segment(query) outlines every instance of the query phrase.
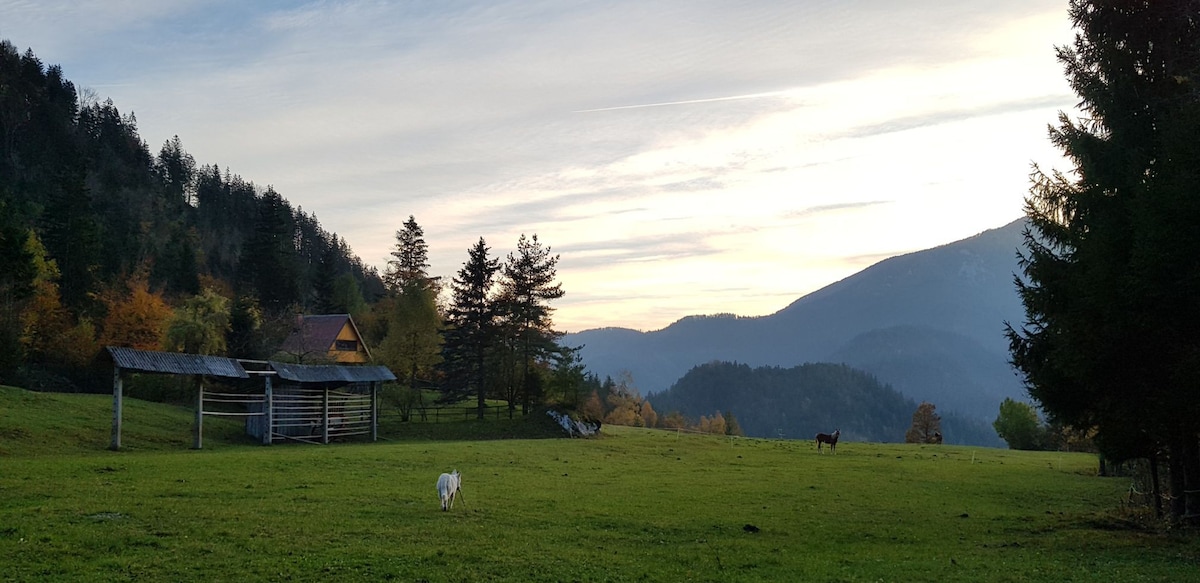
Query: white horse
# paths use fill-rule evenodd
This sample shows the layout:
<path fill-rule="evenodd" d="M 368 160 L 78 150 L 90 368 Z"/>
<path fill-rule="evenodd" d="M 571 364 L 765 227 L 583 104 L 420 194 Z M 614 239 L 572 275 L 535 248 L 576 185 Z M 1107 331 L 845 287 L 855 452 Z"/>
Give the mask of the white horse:
<path fill-rule="evenodd" d="M 455 470 L 451 473 L 445 473 L 441 474 L 437 482 L 437 489 L 443 511 L 447 511 L 452 507 L 455 497 L 459 493 L 461 486 L 461 477 L 458 471 Z"/>

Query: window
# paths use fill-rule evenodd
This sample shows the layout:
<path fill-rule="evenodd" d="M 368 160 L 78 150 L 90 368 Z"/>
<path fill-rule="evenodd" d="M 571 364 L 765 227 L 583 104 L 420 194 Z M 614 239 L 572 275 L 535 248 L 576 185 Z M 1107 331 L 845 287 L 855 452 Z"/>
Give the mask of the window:
<path fill-rule="evenodd" d="M 354 352 L 358 351 L 358 342 L 354 340 L 343 340 L 339 339 L 335 341 L 335 349 L 339 351 Z"/>

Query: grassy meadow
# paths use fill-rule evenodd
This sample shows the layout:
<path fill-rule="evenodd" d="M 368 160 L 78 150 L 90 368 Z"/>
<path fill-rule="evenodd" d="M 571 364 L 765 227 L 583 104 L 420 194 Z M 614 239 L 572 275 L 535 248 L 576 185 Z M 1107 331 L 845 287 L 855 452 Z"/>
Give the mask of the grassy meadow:
<path fill-rule="evenodd" d="M 1122 518 L 1120 503 L 1129 479 L 1095 478 L 1096 460 L 1090 455 L 958 447 L 841 442 L 837 455 L 818 454 L 811 442 L 701 436 L 609 426 L 598 439 L 488 439 L 478 423 L 444 424 L 435 429 L 384 428 L 387 440 L 329 445 L 255 445 L 240 436 L 239 423 L 206 418 L 205 450 L 189 450 L 191 413 L 187 409 L 127 400 L 123 452 L 106 452 L 112 400 L 103 396 L 41 394 L 0 387 L 0 580 L 9 581 L 621 581 L 1200 581 L 1200 542 L 1194 533 L 1142 530 Z M 434 487 L 438 474 L 456 468 L 463 472 L 463 499 L 449 512 L 441 512 Z M 492 422 L 508 437 L 523 436 L 522 424 Z"/>

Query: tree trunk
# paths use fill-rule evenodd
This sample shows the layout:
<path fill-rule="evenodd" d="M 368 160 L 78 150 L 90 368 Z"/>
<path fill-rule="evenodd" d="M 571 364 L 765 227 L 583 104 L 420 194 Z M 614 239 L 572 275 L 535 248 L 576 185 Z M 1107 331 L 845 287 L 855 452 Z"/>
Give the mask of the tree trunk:
<path fill-rule="evenodd" d="M 484 349 L 480 348 L 477 352 L 476 359 L 476 366 L 477 388 L 478 393 L 477 400 L 477 419 L 481 420 L 484 419 L 486 406 L 485 399 L 486 395 L 485 386 Z"/>
<path fill-rule="evenodd" d="M 1183 461 L 1184 468 L 1183 472 L 1184 484 L 1184 518 L 1186 522 L 1194 525 L 1200 523 L 1200 438 L 1195 435 L 1189 435 L 1183 439 L 1184 448 Z"/>
<path fill-rule="evenodd" d="M 1168 460 L 1170 491 L 1171 496 L 1170 513 L 1172 520 L 1178 520 L 1186 514 L 1185 502 L 1186 498 L 1185 470 L 1184 457 L 1185 449 L 1181 439 L 1173 439 L 1168 452 Z"/>
<path fill-rule="evenodd" d="M 1162 506 L 1161 501 L 1162 499 L 1159 475 L 1158 456 L 1153 454 L 1149 459 L 1152 485 L 1152 496 L 1154 504 L 1155 515 L 1157 519 L 1162 519 Z"/>
<path fill-rule="evenodd" d="M 523 340 L 522 353 L 523 360 L 522 387 L 522 413 L 527 416 L 530 410 L 531 404 L 530 384 L 529 382 L 531 350 L 527 331 Z"/>

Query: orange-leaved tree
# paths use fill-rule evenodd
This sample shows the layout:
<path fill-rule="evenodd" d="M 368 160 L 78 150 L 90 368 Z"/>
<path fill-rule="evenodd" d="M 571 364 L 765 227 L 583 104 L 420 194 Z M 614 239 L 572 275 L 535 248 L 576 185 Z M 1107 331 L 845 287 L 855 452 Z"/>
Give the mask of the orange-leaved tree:
<path fill-rule="evenodd" d="M 107 309 L 101 336 L 101 344 L 105 346 L 119 346 L 145 350 L 159 350 L 163 344 L 166 327 L 174 313 L 159 294 L 151 292 L 145 277 L 139 275 L 128 282 L 128 293 L 123 295 L 109 294 L 104 299 Z"/>
<path fill-rule="evenodd" d="M 87 366 L 98 350 L 94 327 L 87 318 L 74 323 L 71 314 L 62 303 L 58 282 L 60 273 L 54 260 L 48 259 L 45 248 L 35 233 L 30 232 L 25 248 L 32 258 L 37 271 L 33 284 L 33 294 L 21 314 L 21 342 L 30 361 L 57 367 L 80 368 Z"/>
<path fill-rule="evenodd" d="M 922 402 L 913 414 L 911 427 L 906 432 L 905 439 L 906 443 L 940 443 L 941 436 L 940 417 L 936 412 L 936 406 L 928 402 Z"/>

